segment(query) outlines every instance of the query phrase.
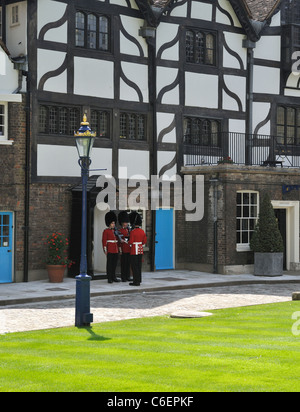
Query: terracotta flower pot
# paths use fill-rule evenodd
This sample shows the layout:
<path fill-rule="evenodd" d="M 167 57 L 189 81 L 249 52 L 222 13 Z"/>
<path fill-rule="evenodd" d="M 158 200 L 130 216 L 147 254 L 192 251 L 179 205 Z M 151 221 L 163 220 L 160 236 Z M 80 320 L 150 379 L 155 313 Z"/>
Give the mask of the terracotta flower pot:
<path fill-rule="evenodd" d="M 49 281 L 52 283 L 59 283 L 63 282 L 66 266 L 62 265 L 47 265 L 47 269 L 49 278 Z"/>

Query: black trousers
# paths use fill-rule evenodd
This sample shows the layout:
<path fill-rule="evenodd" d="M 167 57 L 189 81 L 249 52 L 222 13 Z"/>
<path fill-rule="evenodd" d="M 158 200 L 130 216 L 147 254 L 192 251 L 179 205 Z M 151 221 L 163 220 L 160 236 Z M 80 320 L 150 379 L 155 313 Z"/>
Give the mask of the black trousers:
<path fill-rule="evenodd" d="M 130 278 L 130 253 L 122 253 L 121 258 L 121 277 L 123 281 L 129 280 Z"/>
<path fill-rule="evenodd" d="M 133 273 L 133 283 L 137 285 L 139 285 L 142 281 L 142 261 L 143 255 L 131 255 L 131 265 Z"/>
<path fill-rule="evenodd" d="M 116 278 L 116 271 L 118 259 L 118 255 L 117 253 L 113 254 L 114 253 L 108 253 L 107 256 L 107 273 L 108 281 L 111 282 Z"/>

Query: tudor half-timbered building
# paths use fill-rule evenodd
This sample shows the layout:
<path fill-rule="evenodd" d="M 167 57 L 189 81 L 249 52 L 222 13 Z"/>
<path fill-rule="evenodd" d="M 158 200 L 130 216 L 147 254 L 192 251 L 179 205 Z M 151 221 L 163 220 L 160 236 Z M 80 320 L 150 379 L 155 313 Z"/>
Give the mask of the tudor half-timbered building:
<path fill-rule="evenodd" d="M 204 218 L 199 222 L 185 222 L 185 211 L 170 210 L 142 211 L 149 242 L 145 263 L 146 269 L 167 269 L 178 268 L 217 271 L 221 273 L 250 270 L 254 259 L 248 245 L 259 213 L 259 199 L 263 191 L 270 191 L 286 245 L 286 269 L 297 269 L 299 262 L 299 205 L 300 127 L 299 54 L 300 6 L 294 0 L 181 0 L 40 0 L 22 1 L 2 0 L 0 22 L 3 47 L 9 60 L 11 76 L 5 71 L 0 74 L 12 97 L 6 99 L 3 93 L 7 130 L 0 143 L 1 178 L 0 182 L 1 248 L 10 250 L 9 275 L 0 282 L 44 278 L 45 237 L 55 230 L 71 235 L 71 254 L 73 259 L 79 261 L 77 240 L 80 236 L 80 172 L 73 135 L 85 113 L 97 135 L 92 154 L 92 170 L 88 189 L 89 201 L 88 254 L 90 274 L 104 272 L 105 260 L 99 244 L 105 213 L 96 206 L 98 169 L 103 169 L 118 181 L 138 176 L 149 182 L 152 174 L 171 179 L 175 175 L 204 175 Z M 169 234 L 161 241 L 161 232 Z"/>

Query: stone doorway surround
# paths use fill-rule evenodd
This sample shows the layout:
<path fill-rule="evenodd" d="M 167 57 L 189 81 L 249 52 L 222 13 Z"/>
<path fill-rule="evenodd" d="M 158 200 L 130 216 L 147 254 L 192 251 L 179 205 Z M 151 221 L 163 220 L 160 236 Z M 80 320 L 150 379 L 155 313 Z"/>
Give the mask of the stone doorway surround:
<path fill-rule="evenodd" d="M 286 248 L 287 270 L 300 270 L 299 255 L 299 213 L 300 201 L 277 201 L 273 200 L 272 203 L 274 209 L 286 209 L 286 234 L 287 232 L 286 241 Z"/>

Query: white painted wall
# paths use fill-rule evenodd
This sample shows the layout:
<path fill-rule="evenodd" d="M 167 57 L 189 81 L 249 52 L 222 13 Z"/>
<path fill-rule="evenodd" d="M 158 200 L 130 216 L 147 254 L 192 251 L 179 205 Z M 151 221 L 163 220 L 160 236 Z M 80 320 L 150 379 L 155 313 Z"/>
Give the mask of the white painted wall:
<path fill-rule="evenodd" d="M 66 177 L 80 177 L 81 173 L 81 170 L 78 163 L 78 153 L 74 142 L 74 146 L 43 145 L 38 145 L 37 150 L 37 176 L 50 176 L 57 177 L 61 176 Z M 104 174 L 112 175 L 112 149 L 102 149 L 93 147 L 91 159 L 92 159 L 91 169 L 108 169 Z"/>

